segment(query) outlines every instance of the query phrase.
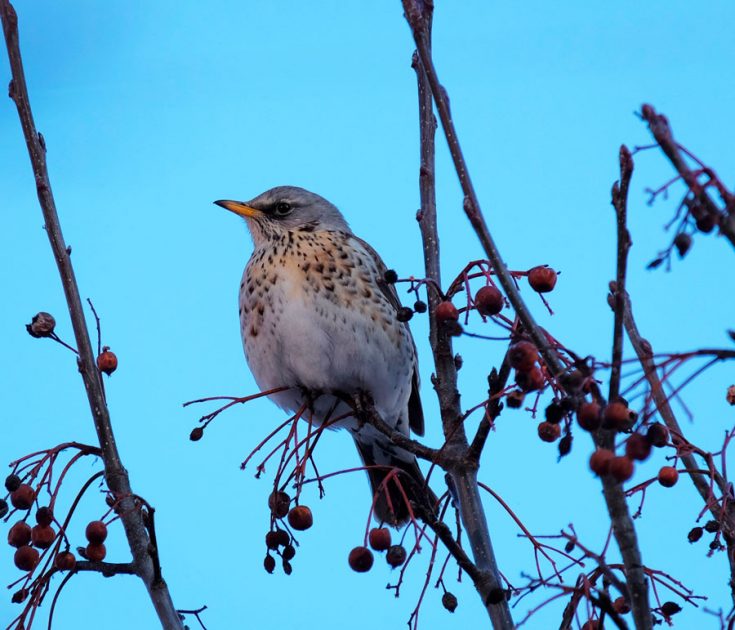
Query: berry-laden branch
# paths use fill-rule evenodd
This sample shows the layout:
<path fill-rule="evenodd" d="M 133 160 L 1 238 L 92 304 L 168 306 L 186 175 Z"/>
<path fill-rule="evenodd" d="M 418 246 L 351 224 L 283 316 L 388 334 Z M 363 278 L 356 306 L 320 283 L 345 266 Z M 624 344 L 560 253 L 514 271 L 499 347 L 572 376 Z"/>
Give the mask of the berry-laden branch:
<path fill-rule="evenodd" d="M 459 458 L 458 463 L 444 468 L 455 491 L 454 496 L 476 563 L 471 566 L 458 556 L 461 550 L 444 523 L 438 521 L 428 524 L 473 581 L 483 601 L 495 629 L 513 628 L 513 623 L 506 597 L 496 595 L 502 592 L 499 572 L 477 484 L 477 460 L 469 457 L 467 437 L 464 428 L 457 382 L 457 368 L 453 354 L 450 331 L 436 319 L 440 298 L 436 291 L 427 290 L 430 309 L 430 340 L 435 368 L 433 383 L 438 399 L 446 442 L 442 450 L 449 458 Z M 433 3 L 429 0 L 418 0 L 417 4 L 404 2 L 405 12 L 414 11 L 414 20 L 409 19 L 412 29 L 421 29 L 425 49 L 414 54 L 412 66 L 417 73 L 419 110 L 420 150 L 419 184 L 421 207 L 417 217 L 422 237 L 426 277 L 434 286 L 441 287 L 441 276 L 436 209 L 435 180 L 435 140 L 436 120 L 433 112 L 432 89 L 427 71 L 427 57 L 430 63 L 431 33 Z"/>
<path fill-rule="evenodd" d="M 44 217 L 46 230 L 57 265 L 70 314 L 79 355 L 78 364 L 81 373 L 104 460 L 106 483 L 119 504 L 119 510 L 137 572 L 144 583 L 164 628 L 180 629 L 182 625 L 165 583 L 154 579 L 154 569 L 149 550 L 150 541 L 142 515 L 134 499 L 127 472 L 122 463 L 115 441 L 99 369 L 96 364 L 90 340 L 79 291 L 69 253 L 64 240 L 47 169 L 44 139 L 35 126 L 25 80 L 19 41 L 16 12 L 8 0 L 0 0 L 0 13 L 12 76 L 8 93 L 16 105 L 35 178 L 38 197 Z"/>
<path fill-rule="evenodd" d="M 622 294 L 624 302 L 624 321 L 627 335 L 638 357 L 651 390 L 651 394 L 659 414 L 671 431 L 680 436 L 684 435 L 672 409 L 655 365 L 653 352 L 650 342 L 641 336 L 634 318 L 629 294 Z M 712 498 L 712 489 L 704 476 L 698 473 L 699 467 L 693 454 L 689 452 L 679 452 L 678 454 L 692 482 L 716 521 L 720 524 L 727 549 L 727 555 L 730 566 L 730 579 L 731 595 L 735 603 L 735 506 L 732 501 L 725 502 L 723 510 Z M 722 492 L 732 491 L 725 487 Z"/>
<path fill-rule="evenodd" d="M 698 228 L 704 231 L 711 231 L 715 226 L 719 226 L 719 230 L 735 247 L 735 196 L 725 188 L 711 169 L 703 166 L 698 170 L 692 170 L 688 165 L 682 153 L 692 156 L 675 141 L 668 119 L 664 115 L 660 114 L 649 104 L 644 104 L 641 109 L 641 118 L 647 122 L 655 141 L 670 161 L 693 195 L 691 202 L 696 205 L 696 213 L 690 205 L 689 212 L 693 214 L 698 213 Z M 725 205 L 724 213 L 707 192 L 708 187 L 715 187 Z M 705 175 L 708 179 L 704 184 L 699 181 L 699 175 Z"/>

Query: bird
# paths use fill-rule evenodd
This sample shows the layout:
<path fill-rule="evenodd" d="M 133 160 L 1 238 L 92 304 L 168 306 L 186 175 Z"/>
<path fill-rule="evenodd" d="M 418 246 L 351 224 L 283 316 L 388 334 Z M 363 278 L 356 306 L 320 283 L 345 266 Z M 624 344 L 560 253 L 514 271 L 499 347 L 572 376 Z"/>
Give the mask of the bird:
<path fill-rule="evenodd" d="M 368 243 L 355 235 L 336 206 L 317 194 L 296 186 L 276 186 L 247 201 L 219 200 L 214 203 L 244 218 L 253 241 L 253 251 L 243 273 L 239 294 L 240 329 L 247 362 L 260 391 L 288 388 L 268 395 L 278 406 L 292 414 L 308 406 L 313 424 L 346 429 L 351 434 L 368 475 L 374 502 L 374 516 L 382 523 L 400 527 L 412 514 L 407 501 L 415 501 L 418 493 L 428 491 L 415 456 L 399 446 L 370 423 L 359 420 L 348 398 L 368 394 L 381 418 L 400 435 L 424 435 L 424 418 L 419 391 L 419 377 L 416 347 L 407 322 L 399 314 L 402 308 L 394 285 L 386 276 L 388 269 L 376 251 Z"/>

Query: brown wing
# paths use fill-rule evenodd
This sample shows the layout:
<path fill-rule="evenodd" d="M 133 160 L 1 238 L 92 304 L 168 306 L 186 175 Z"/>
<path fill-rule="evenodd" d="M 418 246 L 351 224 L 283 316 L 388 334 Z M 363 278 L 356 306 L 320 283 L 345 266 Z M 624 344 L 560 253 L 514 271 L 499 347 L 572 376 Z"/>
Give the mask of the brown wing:
<path fill-rule="evenodd" d="M 424 418 L 419 389 L 420 381 L 418 371 L 418 358 L 412 376 L 412 388 L 408 404 L 409 424 L 411 431 L 419 436 L 423 436 L 425 428 Z M 402 306 L 394 285 L 385 281 L 386 266 L 377 252 L 366 242 L 358 237 L 352 235 L 372 256 L 376 262 L 379 276 L 377 282 L 381 291 L 397 311 Z M 414 351 L 414 356 L 417 356 L 415 344 L 407 322 L 404 325 L 408 331 Z"/>

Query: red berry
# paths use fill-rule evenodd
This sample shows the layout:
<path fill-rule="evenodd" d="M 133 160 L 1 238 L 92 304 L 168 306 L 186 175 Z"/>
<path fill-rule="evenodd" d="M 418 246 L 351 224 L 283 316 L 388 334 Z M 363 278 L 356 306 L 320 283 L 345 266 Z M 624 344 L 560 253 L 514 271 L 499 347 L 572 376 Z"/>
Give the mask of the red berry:
<path fill-rule="evenodd" d="M 35 492 L 31 486 L 27 484 L 21 484 L 16 490 L 11 493 L 10 497 L 12 505 L 17 509 L 24 510 L 31 508 L 35 499 Z"/>
<path fill-rule="evenodd" d="M 539 368 L 534 365 L 530 370 L 526 371 L 516 370 L 515 380 L 516 384 L 525 392 L 537 391 L 543 389 L 545 382 L 544 376 Z"/>
<path fill-rule="evenodd" d="M 18 475 L 14 474 L 9 474 L 5 480 L 5 487 L 8 492 L 12 492 L 19 488 L 21 484 L 21 479 Z"/>
<path fill-rule="evenodd" d="M 265 537 L 265 542 L 268 549 L 273 550 L 277 550 L 279 546 L 279 540 L 278 531 L 268 531 Z"/>
<path fill-rule="evenodd" d="M 677 469 L 671 466 L 663 466 L 659 471 L 658 476 L 658 480 L 661 485 L 668 488 L 673 486 L 677 483 L 679 475 Z"/>
<path fill-rule="evenodd" d="M 581 404 L 577 412 L 577 419 L 581 428 L 587 431 L 594 431 L 598 429 L 601 423 L 600 406 L 594 402 L 586 402 Z"/>
<path fill-rule="evenodd" d="M 99 521 L 93 521 L 88 524 L 85 531 L 85 535 L 90 544 L 101 544 L 106 540 L 107 534 L 107 527 L 104 522 L 97 520 Z"/>
<path fill-rule="evenodd" d="M 99 544 L 89 543 L 85 549 L 86 553 L 86 557 L 91 561 L 101 561 L 105 558 L 106 554 L 106 549 L 104 544 L 100 543 Z"/>
<path fill-rule="evenodd" d="M 406 560 L 407 554 L 405 548 L 401 545 L 392 545 L 388 550 L 386 556 L 386 560 L 391 567 L 397 567 L 403 564 Z"/>
<path fill-rule="evenodd" d="M 528 371 L 532 369 L 538 357 L 537 349 L 533 343 L 526 341 L 519 341 L 511 346 L 508 351 L 508 360 L 512 368 L 521 371 Z"/>
<path fill-rule="evenodd" d="M 704 531 L 702 527 L 697 526 L 691 529 L 688 534 L 687 538 L 690 543 L 694 543 L 701 539 L 703 535 L 703 531 Z"/>
<path fill-rule="evenodd" d="M 350 567 L 357 572 L 365 572 L 369 571 L 373 564 L 373 554 L 367 547 L 360 546 L 356 547 L 350 552 L 348 560 Z"/>
<path fill-rule="evenodd" d="M 627 407 L 627 405 L 619 401 L 615 401 L 607 404 L 603 411 L 603 420 L 606 427 L 620 431 L 626 430 L 630 428 L 637 417 L 635 413 Z"/>
<path fill-rule="evenodd" d="M 592 471 L 599 476 L 604 475 L 608 473 L 610 461 L 615 457 L 613 452 L 607 449 L 597 449 L 592 455 L 589 461 L 589 465 Z"/>
<path fill-rule="evenodd" d="M 523 403 L 525 396 L 524 392 L 517 390 L 512 390 L 506 397 L 506 403 L 509 408 L 517 409 L 521 407 Z"/>
<path fill-rule="evenodd" d="M 294 545 L 287 545 L 283 550 L 281 554 L 284 561 L 288 561 L 292 559 L 295 555 L 296 551 Z"/>
<path fill-rule="evenodd" d="M 269 495 L 268 504 L 272 514 L 277 518 L 283 518 L 288 514 L 289 510 L 290 498 L 287 493 L 279 491 L 275 491 Z"/>
<path fill-rule="evenodd" d="M 9 545 L 18 548 L 29 544 L 31 540 L 31 527 L 23 521 L 19 521 L 13 525 L 8 532 L 8 541 Z"/>
<path fill-rule="evenodd" d="M 648 441 L 645 436 L 637 433 L 632 433 L 626 442 L 625 447 L 625 451 L 627 456 L 634 460 L 643 461 L 649 457 L 651 450 L 651 445 Z"/>
<path fill-rule="evenodd" d="M 588 620 L 582 625 L 581 630 L 600 630 L 600 625 L 598 620 Z"/>
<path fill-rule="evenodd" d="M 50 526 L 37 525 L 32 528 L 31 535 L 32 545 L 40 549 L 46 549 L 52 545 L 56 537 L 56 531 Z"/>
<path fill-rule="evenodd" d="M 660 448 L 666 445 L 669 439 L 669 431 L 665 425 L 658 423 L 654 423 L 649 426 L 646 436 L 647 440 L 651 443 L 652 446 Z"/>
<path fill-rule="evenodd" d="M 608 473 L 616 479 L 617 481 L 622 482 L 626 481 L 632 477 L 634 470 L 634 465 L 632 460 L 625 456 L 617 456 L 610 460 L 608 468 Z"/>
<path fill-rule="evenodd" d="M 49 506 L 43 506 L 38 509 L 36 513 L 36 521 L 38 525 L 47 526 L 52 524 L 54 518 L 53 512 Z"/>
<path fill-rule="evenodd" d="M 97 358 L 97 365 L 100 371 L 104 372 L 109 376 L 117 369 L 118 363 L 116 355 L 105 346 L 102 353 Z"/>
<path fill-rule="evenodd" d="M 24 571 L 32 571 L 38 564 L 40 560 L 39 552 L 35 548 L 28 546 L 21 546 L 16 551 L 14 555 L 14 562 L 17 568 Z"/>
<path fill-rule="evenodd" d="M 76 558 L 73 553 L 68 551 L 64 551 L 57 554 L 54 560 L 54 564 L 57 569 L 64 571 L 70 571 L 74 569 L 76 565 Z"/>
<path fill-rule="evenodd" d="M 459 312 L 455 306 L 449 301 L 443 301 L 438 304 L 435 312 L 436 316 L 436 320 L 440 323 L 444 323 L 454 321 L 456 322 L 459 318 Z"/>
<path fill-rule="evenodd" d="M 554 424 L 546 421 L 540 423 L 538 426 L 538 434 L 541 440 L 547 442 L 554 442 L 561 436 L 561 428 L 559 424 Z"/>
<path fill-rule="evenodd" d="M 545 266 L 537 266 L 528 271 L 528 280 L 531 287 L 536 291 L 540 293 L 544 293 L 552 291 L 554 289 L 557 279 L 557 273 L 549 267 Z"/>
<path fill-rule="evenodd" d="M 307 506 L 299 505 L 290 510 L 288 514 L 288 521 L 293 529 L 301 531 L 309 529 L 313 524 L 313 516 L 311 510 Z"/>
<path fill-rule="evenodd" d="M 493 286 L 484 286 L 476 294 L 474 298 L 474 303 L 477 310 L 482 316 L 488 316 L 497 315 L 503 309 L 504 303 L 503 297 L 499 290 Z"/>
<path fill-rule="evenodd" d="M 372 528 L 369 533 L 369 543 L 373 550 L 378 551 L 386 551 L 391 545 L 391 533 L 389 529 L 385 528 Z"/>

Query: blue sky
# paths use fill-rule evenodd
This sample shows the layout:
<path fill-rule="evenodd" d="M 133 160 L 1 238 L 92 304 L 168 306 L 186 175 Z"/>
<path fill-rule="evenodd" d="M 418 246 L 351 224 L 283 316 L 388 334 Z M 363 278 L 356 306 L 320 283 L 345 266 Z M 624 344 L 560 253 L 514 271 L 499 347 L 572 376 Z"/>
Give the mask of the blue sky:
<path fill-rule="evenodd" d="M 117 438 L 135 490 L 155 505 L 165 575 L 179 608 L 209 607 L 204 618 L 209 629 L 267 626 L 402 628 L 415 604 L 429 554 L 421 554 L 399 600 L 383 589 L 395 577 L 381 561 L 367 576 L 348 571 L 346 553 L 362 539 L 369 497 L 362 474 L 330 480 L 325 500 L 310 498 L 316 525 L 302 536 L 291 577 L 262 571 L 268 483 L 238 469 L 240 461 L 283 416 L 269 401 L 259 401 L 220 417 L 197 445 L 187 439 L 200 413 L 180 403 L 200 396 L 249 394 L 256 389 L 241 352 L 236 291 L 251 245 L 242 222 L 210 203 L 219 198 L 249 198 L 276 184 L 300 184 L 339 205 L 356 233 L 369 241 L 401 276 L 422 275 L 420 240 L 414 217 L 418 204 L 418 137 L 411 36 L 397 2 L 160 2 L 42 4 L 17 1 L 26 72 L 37 125 L 46 138 L 52 184 L 83 296 L 92 298 L 102 318 L 104 341 L 119 355 L 120 367 L 106 385 Z M 608 357 L 612 322 L 604 297 L 614 270 L 614 222 L 609 200 L 620 143 L 647 144 L 650 136 L 633 112 L 645 101 L 669 115 L 678 138 L 732 183 L 734 6 L 724 0 L 696 7 L 684 2 L 526 3 L 437 2 L 434 50 L 438 72 L 451 97 L 453 114 L 488 222 L 511 269 L 548 264 L 562 271 L 550 319 L 529 295 L 541 322 L 579 354 Z M 4 417 L 0 462 L 68 440 L 94 441 L 84 392 L 70 354 L 54 344 L 29 338 L 23 327 L 39 309 L 56 314 L 61 336 L 71 338 L 63 297 L 45 234 L 15 108 L 0 100 L 0 188 L 3 194 L 0 281 L 6 299 L 0 314 L 4 360 L 0 367 Z M 644 266 L 668 241 L 662 227 L 674 211 L 673 199 L 648 208 L 643 188 L 659 186 L 672 172 L 658 153 L 640 153 L 631 190 L 631 294 L 642 331 L 660 351 L 725 345 L 735 303 L 728 280 L 733 251 L 722 238 L 697 236 L 691 254 L 670 273 L 645 271 Z M 534 533 L 554 534 L 571 522 L 591 548 L 600 548 L 608 529 L 598 483 L 586 469 L 591 443 L 580 433 L 571 456 L 557 465 L 555 448 L 540 443 L 528 414 L 506 412 L 488 442 L 480 477 L 504 497 Z M 645 560 L 709 597 L 708 607 L 728 609 L 726 560 L 684 540 L 701 507 L 688 483 L 669 490 L 652 488 L 639 524 Z M 56 610 L 59 628 L 154 628 L 155 621 L 141 585 L 133 579 L 83 575 L 68 584 Z M 482 253 L 461 212 L 461 194 L 442 139 L 438 139 L 438 193 L 445 279 Z M 733 372 L 720 366 L 695 383 L 685 397 L 697 420 L 684 423 L 696 443 L 716 451 L 734 413 L 723 400 Z M 516 585 L 533 566 L 532 555 L 505 514 L 488 500 L 488 512 L 501 567 Z M 463 401 L 467 407 L 482 400 L 487 371 L 502 358 L 503 345 L 461 338 Z M 483 611 L 470 585 L 446 580 L 460 600 L 454 617 L 445 612 L 432 588 L 422 605 L 421 629 L 485 624 Z M 440 443 L 425 317 L 412 321 L 421 363 L 429 444 Z M 352 467 L 358 460 L 347 435 L 330 434 L 318 453 L 322 471 Z M 104 504 L 90 496 L 75 523 L 81 545 L 86 519 L 101 516 Z M 679 627 L 718 627 L 715 617 L 687 608 Z M 9 546 L 0 551 L 0 582 L 9 583 L 17 576 Z M 542 629 L 558 623 L 559 605 L 551 605 L 526 625 Z M 121 528 L 112 528 L 109 560 L 127 558 Z M 637 471 L 634 483 L 652 476 L 665 460 L 660 451 Z M 15 608 L 2 598 L 0 619 L 9 620 Z M 81 464 L 77 484 L 99 467 Z M 513 611 L 519 620 L 533 604 L 529 598 Z M 9 80 L 7 64 L 1 61 L 0 81 Z"/>

